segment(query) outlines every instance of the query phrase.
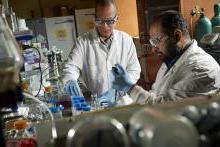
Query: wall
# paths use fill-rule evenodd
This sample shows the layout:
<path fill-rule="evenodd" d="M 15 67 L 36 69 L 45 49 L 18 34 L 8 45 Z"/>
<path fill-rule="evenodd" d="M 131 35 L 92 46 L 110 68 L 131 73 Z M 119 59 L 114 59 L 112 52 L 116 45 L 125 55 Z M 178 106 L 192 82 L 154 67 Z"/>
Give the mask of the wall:
<path fill-rule="evenodd" d="M 34 18 L 38 18 L 43 16 L 43 8 L 52 8 L 59 5 L 59 6 L 62 5 L 72 6 L 75 8 L 89 8 L 94 7 L 95 1 L 96 0 L 9 0 L 9 6 L 11 6 L 14 10 L 16 12 L 17 16 L 24 18 L 31 18 L 31 11 L 34 12 Z"/>
<path fill-rule="evenodd" d="M 44 14 L 47 13 L 48 17 L 52 17 L 54 10 L 53 8 L 57 6 L 65 5 L 69 7 L 70 6 L 77 9 L 88 8 L 96 7 L 95 6 L 95 0 L 11 0 L 9 1 L 9 5 L 13 8 L 17 15 L 18 16 L 24 18 L 37 18 L 45 16 Z M 116 0 L 117 5 L 119 14 L 119 19 L 117 24 L 117 28 L 126 32 L 133 36 L 138 36 L 138 30 L 137 13 L 136 0 Z M 55 9 L 56 11 L 59 9 Z"/>
<path fill-rule="evenodd" d="M 35 16 L 38 17 L 42 16 L 41 15 L 40 7 L 39 2 L 38 0 L 9 0 L 9 6 L 11 6 L 18 17 L 26 18 L 31 16 L 31 11 L 33 11 Z"/>
<path fill-rule="evenodd" d="M 137 11 L 137 9 L 136 0 L 116 0 L 117 6 L 118 7 L 119 19 L 117 26 L 117 28 L 126 32 L 127 32 L 134 37 L 139 35 L 138 28 Z"/>

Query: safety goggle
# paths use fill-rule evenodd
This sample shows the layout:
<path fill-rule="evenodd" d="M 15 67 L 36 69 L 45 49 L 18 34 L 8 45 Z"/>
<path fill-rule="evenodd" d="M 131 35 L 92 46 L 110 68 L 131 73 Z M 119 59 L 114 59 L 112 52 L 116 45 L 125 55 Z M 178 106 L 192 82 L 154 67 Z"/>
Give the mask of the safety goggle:
<path fill-rule="evenodd" d="M 149 39 L 150 44 L 152 47 L 156 47 L 162 40 L 162 39 L 166 37 L 166 38 L 169 36 L 165 35 L 160 36 L 154 37 L 153 37 Z"/>
<path fill-rule="evenodd" d="M 113 25 L 117 20 L 118 16 L 117 18 L 117 14 L 116 16 L 110 19 L 107 19 L 95 18 L 95 24 L 98 26 L 102 26 L 100 25 L 107 24 L 109 26 Z"/>

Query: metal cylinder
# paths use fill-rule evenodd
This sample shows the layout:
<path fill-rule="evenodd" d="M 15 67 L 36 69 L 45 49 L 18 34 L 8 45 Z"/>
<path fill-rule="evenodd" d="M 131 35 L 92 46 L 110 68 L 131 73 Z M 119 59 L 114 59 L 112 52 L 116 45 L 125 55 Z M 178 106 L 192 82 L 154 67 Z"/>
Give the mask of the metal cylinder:
<path fill-rule="evenodd" d="M 218 3 L 214 5 L 214 16 L 211 20 L 213 30 L 216 26 L 220 26 L 220 3 Z"/>
<path fill-rule="evenodd" d="M 18 82 L 18 73 L 23 63 L 23 60 L 21 56 L 20 48 L 17 43 L 7 23 L 6 18 L 2 17 L 4 16 L 0 14 L 0 45 L 1 43 L 0 50 L 0 82 L 1 80 L 0 88 L 0 92 L 7 91 L 5 90 L 10 90 L 11 88 L 15 88 L 15 86 Z"/>
<path fill-rule="evenodd" d="M 203 14 L 202 13 L 199 19 L 196 24 L 195 29 L 195 38 L 199 43 L 201 39 L 205 34 L 213 33 L 212 32 L 212 26 L 211 21 L 207 18 L 209 17 L 207 17 Z"/>

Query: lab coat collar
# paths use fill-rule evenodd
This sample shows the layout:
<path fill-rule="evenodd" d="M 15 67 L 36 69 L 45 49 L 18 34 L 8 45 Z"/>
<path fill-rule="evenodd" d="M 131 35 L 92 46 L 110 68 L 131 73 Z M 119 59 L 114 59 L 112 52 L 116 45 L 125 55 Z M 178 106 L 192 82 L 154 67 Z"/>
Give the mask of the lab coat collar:
<path fill-rule="evenodd" d="M 193 40 L 190 40 L 184 47 L 184 48 L 179 51 L 176 56 L 176 57 L 173 58 L 173 59 L 166 61 L 165 62 L 166 66 L 167 64 L 168 70 L 176 63 L 176 62 L 188 48 L 193 44 Z"/>
<path fill-rule="evenodd" d="M 93 38 L 95 42 L 99 42 L 99 36 L 97 31 L 96 28 L 95 28 L 92 33 Z"/>
<path fill-rule="evenodd" d="M 193 39 L 191 44 L 184 52 L 178 59 L 172 67 L 168 70 L 168 67 L 166 66 L 168 71 L 166 71 L 166 76 L 170 74 L 171 74 L 177 70 L 175 69 L 179 69 L 177 68 L 182 65 L 184 61 L 185 62 L 187 60 L 188 56 L 193 50 L 194 49 L 198 47 L 197 45 L 197 41 Z"/>

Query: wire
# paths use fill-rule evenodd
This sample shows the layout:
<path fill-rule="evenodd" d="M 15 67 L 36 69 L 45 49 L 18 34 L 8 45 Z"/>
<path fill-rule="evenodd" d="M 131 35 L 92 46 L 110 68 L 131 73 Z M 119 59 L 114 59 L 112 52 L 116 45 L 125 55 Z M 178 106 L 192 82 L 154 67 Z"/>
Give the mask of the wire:
<path fill-rule="evenodd" d="M 34 49 L 38 52 L 39 56 L 39 64 L 40 78 L 40 86 L 38 91 L 36 95 L 35 94 L 36 98 L 39 94 L 41 90 L 43 83 L 43 77 L 41 65 L 41 54 L 38 48 L 34 47 L 31 47 Z"/>
<path fill-rule="evenodd" d="M 40 86 L 38 91 L 36 95 L 34 96 L 37 97 L 38 96 L 40 92 L 43 85 L 43 78 L 41 64 L 41 54 L 38 48 L 34 47 L 35 46 L 30 46 L 31 49 L 34 49 L 38 52 L 39 56 L 39 60 L 38 65 L 39 63 L 40 78 Z"/>
<path fill-rule="evenodd" d="M 57 69 L 59 68 L 55 66 L 56 68 L 50 71 L 48 71 L 50 72 L 42 76 L 45 77 Z M 45 72 L 46 68 L 45 70 L 42 72 Z M 50 68 L 49 66 L 47 69 Z"/>

